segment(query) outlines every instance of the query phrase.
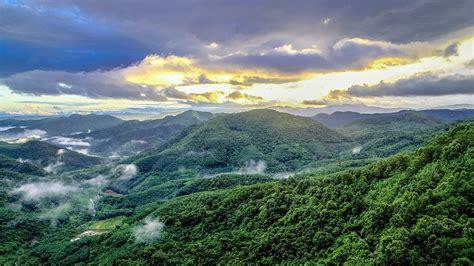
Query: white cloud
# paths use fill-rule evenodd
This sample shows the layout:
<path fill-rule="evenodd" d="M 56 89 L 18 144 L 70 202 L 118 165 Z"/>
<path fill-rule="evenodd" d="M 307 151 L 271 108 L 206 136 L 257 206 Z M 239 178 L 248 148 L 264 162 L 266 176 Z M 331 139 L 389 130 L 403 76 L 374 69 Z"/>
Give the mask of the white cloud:
<path fill-rule="evenodd" d="M 239 169 L 238 173 L 243 174 L 263 174 L 265 171 L 267 167 L 266 162 L 264 161 L 256 161 L 252 159 L 252 160 L 247 161 L 243 167 Z"/>
<path fill-rule="evenodd" d="M 215 49 L 219 47 L 219 44 L 215 42 L 211 42 L 209 45 L 205 45 L 204 47 L 210 49 Z"/>
<path fill-rule="evenodd" d="M 66 137 L 60 137 L 55 139 L 54 138 L 53 142 L 60 145 L 69 146 L 80 146 L 89 147 L 90 145 L 91 144 L 81 139 L 78 139 Z"/>
<path fill-rule="evenodd" d="M 351 152 L 353 153 L 351 154 L 359 154 L 361 152 L 362 148 L 362 146 L 358 146 L 358 147 L 353 148 Z"/>
<path fill-rule="evenodd" d="M 42 139 L 45 135 L 46 136 L 47 132 L 42 130 L 36 129 L 26 129 L 22 132 L 18 133 L 10 133 L 6 132 L 0 133 L 0 141 L 4 141 L 12 143 L 22 143 L 26 142 L 30 140 L 38 139 Z"/>
<path fill-rule="evenodd" d="M 49 173 L 55 173 L 58 169 L 64 165 L 64 163 L 59 161 L 54 162 L 56 163 L 50 163 L 45 167 L 44 168 L 45 171 Z"/>
<path fill-rule="evenodd" d="M 0 127 L 0 131 L 5 131 L 10 129 L 17 128 L 12 126 L 11 126 L 8 126 L 4 127 Z"/>
<path fill-rule="evenodd" d="M 312 47 L 302 49 L 300 50 L 294 49 L 292 44 L 287 44 L 274 48 L 274 51 L 291 55 L 303 55 L 320 54 L 321 52 L 321 50 L 315 45 L 310 46 Z"/>
<path fill-rule="evenodd" d="M 59 149 L 57 152 L 58 157 L 60 155 L 61 155 L 65 154 L 66 150 L 64 149 Z"/>
<path fill-rule="evenodd" d="M 272 178 L 277 179 L 287 179 L 291 176 L 295 174 L 296 173 L 288 172 L 279 172 L 281 173 L 277 173 L 272 176 Z"/>
<path fill-rule="evenodd" d="M 100 174 L 95 177 L 91 179 L 86 180 L 85 183 L 86 183 L 93 186 L 99 186 L 103 185 L 107 183 L 106 177 Z"/>
<path fill-rule="evenodd" d="M 30 183 L 19 186 L 21 187 L 16 188 L 11 192 L 14 194 L 22 194 L 22 200 L 27 201 L 37 201 L 45 198 L 58 197 L 66 196 L 70 193 L 78 191 L 78 188 L 73 186 L 63 184 L 59 182 L 41 182 L 37 183 Z"/>
<path fill-rule="evenodd" d="M 145 224 L 143 225 L 138 226 L 134 228 L 134 235 L 136 239 L 137 242 L 144 242 L 144 243 L 153 241 L 160 238 L 163 230 L 164 228 L 164 224 L 157 219 L 154 219 L 149 217 L 144 220 Z"/>
<path fill-rule="evenodd" d="M 121 165 L 117 165 L 113 171 L 113 174 L 116 175 L 118 174 L 119 176 L 118 178 L 122 180 L 128 180 L 136 176 L 138 172 L 138 169 L 136 165 L 132 164 L 119 164 Z"/>

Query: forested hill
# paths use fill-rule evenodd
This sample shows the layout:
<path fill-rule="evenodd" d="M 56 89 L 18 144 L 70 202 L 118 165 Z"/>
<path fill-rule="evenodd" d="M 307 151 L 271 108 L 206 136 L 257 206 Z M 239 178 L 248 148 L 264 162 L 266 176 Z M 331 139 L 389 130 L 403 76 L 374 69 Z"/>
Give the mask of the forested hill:
<path fill-rule="evenodd" d="M 398 154 L 365 167 L 322 176 L 309 173 L 284 180 L 237 187 L 215 191 L 205 191 L 179 196 L 164 202 L 157 202 L 139 207 L 126 217 L 119 216 L 95 223 L 110 231 L 99 236 L 87 237 L 71 242 L 68 237 L 75 232 L 64 230 L 34 243 L 29 253 L 21 257 L 21 263 L 72 264 L 82 262 L 105 264 L 156 264 L 165 265 L 188 264 L 313 264 L 457 264 L 470 265 L 474 260 L 472 227 L 474 179 L 474 123 L 460 125 L 437 136 L 415 152 Z M 143 235 L 145 228 L 153 228 L 158 234 Z M 81 232 L 79 227 L 76 234 Z"/>
<path fill-rule="evenodd" d="M 314 176 L 310 174 L 290 179 L 285 182 L 271 183 L 214 193 L 203 193 L 172 200 L 162 205 L 154 212 L 166 225 L 167 236 L 150 247 L 145 254 L 152 263 L 178 264 L 182 263 L 201 264 L 258 262 L 264 264 L 295 263 L 405 264 L 428 264 L 453 263 L 468 264 L 474 260 L 472 229 L 474 178 L 474 123 L 458 127 L 438 136 L 414 153 L 400 154 L 358 170 L 326 176 Z"/>
<path fill-rule="evenodd" d="M 439 123 L 447 123 L 466 119 L 474 116 L 474 110 L 472 109 L 448 110 L 450 109 L 434 109 L 432 110 L 422 110 L 420 111 L 404 110 L 392 113 L 378 113 L 370 114 L 353 112 L 349 111 L 343 112 L 338 111 L 331 114 L 322 113 L 314 116 L 312 118 L 320 122 L 330 128 L 342 128 L 348 126 L 351 124 L 368 123 L 376 121 L 385 121 L 389 122 L 400 118 L 405 115 L 412 116 L 416 113 L 419 118 L 424 117 L 435 121 Z"/>
<path fill-rule="evenodd" d="M 343 151 L 351 149 L 353 145 L 349 139 L 311 119 L 296 116 L 267 109 L 262 109 L 220 116 L 192 128 L 186 130 L 154 151 L 134 158 L 136 164 L 142 172 L 155 171 L 175 171 L 183 168 L 206 172 L 207 171 L 222 172 L 235 170 L 252 160 L 265 162 L 270 172 L 292 171 L 312 161 L 323 158 L 330 158 Z"/>
<path fill-rule="evenodd" d="M 174 116 L 167 116 L 161 119 L 140 121 L 136 120 L 132 120 L 100 130 L 74 135 L 74 138 L 79 138 L 89 140 L 92 144 L 91 151 L 97 154 L 104 155 L 116 154 L 129 155 L 134 154 L 140 151 L 151 148 L 176 134 L 185 127 L 199 124 L 213 118 L 215 114 L 207 112 L 202 112 L 190 110 Z"/>
<path fill-rule="evenodd" d="M 38 129 L 46 131 L 50 136 L 59 135 L 64 135 L 79 132 L 85 132 L 89 130 L 98 130 L 117 125 L 122 123 L 124 121 L 111 115 L 104 115 L 92 114 L 86 115 L 74 114 L 69 116 L 54 117 L 32 120 L 24 120 L 10 119 L 0 120 L 0 126 L 24 127 L 28 129 Z"/>
<path fill-rule="evenodd" d="M 22 144 L 17 144 L 2 142 L 0 140 L 0 155 L 2 155 L 21 162 L 28 162 L 43 167 L 54 166 L 63 170 L 71 170 L 94 166 L 102 162 L 103 160 L 99 158 L 85 155 L 71 150 L 61 148 L 61 147 L 46 142 L 33 140 Z"/>

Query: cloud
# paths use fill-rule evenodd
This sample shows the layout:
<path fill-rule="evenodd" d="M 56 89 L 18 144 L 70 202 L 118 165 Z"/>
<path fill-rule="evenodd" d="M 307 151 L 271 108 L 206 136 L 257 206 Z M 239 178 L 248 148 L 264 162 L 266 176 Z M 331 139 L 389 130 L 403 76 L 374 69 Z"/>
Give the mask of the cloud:
<path fill-rule="evenodd" d="M 215 49 L 219 47 L 219 44 L 215 43 L 217 42 L 212 42 L 208 45 L 206 45 L 203 47 L 210 49 Z"/>
<path fill-rule="evenodd" d="M 7 65 L 0 66 L 0 77 L 37 69 L 46 70 L 87 71 L 99 69 L 110 69 L 122 65 L 128 65 L 140 59 L 151 51 L 138 42 L 127 33 L 118 31 L 112 25 L 108 25 L 88 16 L 73 6 L 62 6 L 50 7 L 28 1 L 20 1 L 24 3 L 13 1 L 4 1 L 0 6 L 2 17 L 0 21 L 0 34 L 2 38 L 2 52 L 0 56 L 0 62 L 8 62 Z"/>
<path fill-rule="evenodd" d="M 60 182 L 40 182 L 38 183 L 30 183 L 19 186 L 21 187 L 16 188 L 11 192 L 14 194 L 22 194 L 22 201 L 38 201 L 47 198 L 64 197 L 71 193 L 78 191 L 77 187 L 66 185 Z"/>
<path fill-rule="evenodd" d="M 41 139 L 46 136 L 47 132 L 42 130 L 36 129 L 24 129 L 20 132 L 9 132 L 9 130 L 1 131 L 0 132 L 0 141 L 13 142 L 18 143 L 22 143 L 35 139 Z"/>
<path fill-rule="evenodd" d="M 106 176 L 99 174 L 97 176 L 91 179 L 85 180 L 84 182 L 92 186 L 101 186 L 106 184 L 107 182 Z"/>
<path fill-rule="evenodd" d="M 132 164 L 120 164 L 115 167 L 113 171 L 113 175 L 118 175 L 118 179 L 123 180 L 128 180 L 136 176 L 138 172 L 138 169 L 136 165 Z"/>
<path fill-rule="evenodd" d="M 119 98 L 141 100 L 145 100 L 166 101 L 165 97 L 157 93 L 154 88 L 127 82 L 123 76 L 122 70 L 102 71 L 86 72 L 72 73 L 61 71 L 45 71 L 36 70 L 27 72 L 16 74 L 2 80 L 0 80 L 12 90 L 18 93 L 37 95 L 59 95 L 63 94 L 80 95 L 92 98 Z M 59 83 L 67 83 L 69 87 L 67 88 L 60 86 Z"/>
<path fill-rule="evenodd" d="M 439 0 L 429 1 L 373 1 L 369 0 L 353 1 L 324 1 L 298 0 L 292 2 L 265 0 L 257 2 L 245 0 L 237 2 L 205 0 L 197 2 L 179 2 L 168 0 L 152 3 L 146 0 L 129 1 L 119 0 L 110 5 L 94 1 L 66 0 L 58 1 L 46 0 L 39 2 L 28 2 L 25 9 L 18 6 L 5 5 L 3 14 L 8 15 L 9 20 L 23 23 L 11 23 L 0 33 L 9 37 L 34 36 L 36 41 L 73 43 L 80 47 L 106 47 L 117 46 L 123 49 L 128 48 L 136 53 L 153 47 L 157 53 L 195 54 L 206 53 L 212 43 L 218 43 L 222 48 L 233 49 L 238 46 L 246 50 L 256 50 L 274 41 L 296 40 L 301 43 L 319 41 L 323 43 L 352 36 L 373 39 L 381 39 L 397 42 L 409 42 L 423 40 L 429 40 L 474 24 L 471 10 L 474 6 L 470 0 L 446 1 Z M 86 40 L 94 40 L 91 44 L 87 45 Z M 92 49 L 83 49 L 85 54 Z M 125 36 L 128 41 L 120 41 Z"/>
<path fill-rule="evenodd" d="M 54 139 L 53 138 L 53 142 L 59 145 L 66 146 L 76 146 L 87 147 L 91 146 L 90 143 L 87 142 L 81 139 L 72 138 L 66 137 L 59 137 Z"/>
<path fill-rule="evenodd" d="M 276 52 L 292 55 L 301 54 L 305 55 L 305 54 L 309 55 L 314 54 L 320 54 L 321 52 L 321 50 L 315 45 L 309 48 L 306 48 L 299 50 L 294 49 L 292 44 L 287 44 L 280 46 L 273 49 Z"/>
<path fill-rule="evenodd" d="M 456 56 L 458 55 L 458 51 L 460 44 L 459 42 L 455 42 L 444 49 L 444 55 L 445 57 Z"/>
<path fill-rule="evenodd" d="M 58 219 L 67 218 L 68 214 L 72 211 L 72 205 L 69 203 L 64 203 L 60 205 L 51 209 L 45 211 L 40 214 L 39 217 L 40 219 L 49 220 L 52 227 L 56 227 Z"/>
<path fill-rule="evenodd" d="M 302 101 L 302 104 L 307 105 L 313 105 L 318 106 L 327 105 L 331 103 L 324 99 L 321 100 L 306 100 Z"/>
<path fill-rule="evenodd" d="M 5 127 L 0 127 L 0 131 L 6 131 L 10 129 L 17 128 L 13 126 L 7 126 Z"/>
<path fill-rule="evenodd" d="M 144 221 L 143 225 L 136 226 L 133 230 L 136 241 L 142 243 L 147 243 L 160 238 L 164 229 L 165 225 L 161 222 L 160 222 L 158 218 L 154 219 L 154 218 L 147 217 Z"/>
<path fill-rule="evenodd" d="M 257 102 L 262 101 L 265 99 L 262 97 L 249 95 L 244 93 L 242 93 L 239 91 L 234 91 L 227 96 L 228 99 L 235 100 L 245 100 L 251 102 Z"/>
<path fill-rule="evenodd" d="M 244 91 L 248 95 L 275 100 L 274 94 L 279 100 L 286 101 L 286 95 L 298 102 L 303 101 L 301 90 L 291 90 L 289 86 L 297 86 L 329 72 L 342 72 L 418 62 L 420 58 L 434 55 L 451 57 L 457 53 L 455 46 L 445 47 L 472 35 L 474 20 L 472 13 L 474 2 L 469 0 L 449 1 L 434 0 L 426 1 L 313 1 L 309 0 L 283 1 L 223 1 L 205 0 L 198 2 L 164 0 L 158 2 L 117 0 L 113 5 L 92 1 L 66 0 L 54 1 L 50 0 L 28 1 L 6 1 L 1 7 L 0 33 L 4 38 L 2 46 L 6 52 L 0 54 L 0 76 L 5 77 L 0 82 L 16 93 L 32 95 L 81 95 L 89 98 L 143 100 L 182 104 L 223 103 L 254 104 L 258 99 L 241 98 L 229 98 L 233 85 L 258 87 L 258 93 Z M 373 78 L 367 77 L 363 82 L 357 81 L 348 85 L 327 87 L 314 84 L 308 92 L 313 100 L 331 89 L 344 89 L 354 84 L 361 84 Z M 208 91 L 202 84 L 213 84 L 213 93 Z M 170 86 L 186 94 L 169 91 Z M 270 88 L 270 84 L 288 84 Z M 282 97 L 278 90 L 289 92 Z M 47 107 L 60 110 L 61 105 Z M 227 85 L 226 90 L 217 85 Z M 196 85 L 192 89 L 182 87 Z"/>
<path fill-rule="evenodd" d="M 338 90 L 334 90 L 330 92 L 327 98 L 330 99 L 336 99 L 358 97 L 362 98 L 367 97 L 400 96 L 404 97 L 409 96 L 437 96 L 461 94 L 474 94 L 474 76 L 456 75 L 441 77 L 430 75 L 417 75 L 407 79 L 401 79 L 394 83 L 386 83 L 382 82 L 373 86 L 352 86 L 346 91 Z"/>
<path fill-rule="evenodd" d="M 265 161 L 260 161 L 262 160 L 256 161 L 252 159 L 252 160 L 247 161 L 243 167 L 238 170 L 238 173 L 243 174 L 263 174 L 265 171 L 267 167 L 267 165 Z"/>
<path fill-rule="evenodd" d="M 287 73 L 283 78 L 287 78 L 296 77 L 288 74 L 312 72 L 321 72 L 362 69 L 370 66 L 373 61 L 387 57 L 392 58 L 397 58 L 399 63 L 404 63 L 409 62 L 421 57 L 435 55 L 439 53 L 435 45 L 424 42 L 415 42 L 400 44 L 393 43 L 386 41 L 376 40 L 361 38 L 344 38 L 323 49 L 313 44 L 309 47 L 297 49 L 290 43 L 267 50 L 256 53 L 235 53 L 222 57 L 215 58 L 212 63 L 222 67 L 227 67 L 231 66 L 236 67 L 254 69 L 263 69 L 280 73 Z"/>
<path fill-rule="evenodd" d="M 362 146 L 358 146 L 354 148 L 351 150 L 352 155 L 353 154 L 359 154 L 361 152 L 362 148 Z"/>
<path fill-rule="evenodd" d="M 221 91 L 217 91 L 201 93 L 186 93 L 177 89 L 173 87 L 169 87 L 162 90 L 161 92 L 167 97 L 172 99 L 187 100 L 198 102 L 211 103 L 222 103 L 228 101 L 238 102 L 243 103 L 257 103 L 265 100 L 263 97 L 255 96 L 243 93 L 239 91 L 234 91 L 227 94 Z"/>
<path fill-rule="evenodd" d="M 59 161 L 53 162 L 55 163 L 50 163 L 45 167 L 44 168 L 45 171 L 49 173 L 56 173 L 58 169 L 62 167 L 64 164 L 64 163 L 58 160 Z"/>
<path fill-rule="evenodd" d="M 277 173 L 273 175 L 272 174 L 272 178 L 277 179 L 287 179 L 295 174 L 296 173 L 288 172 L 279 172 L 281 173 Z"/>

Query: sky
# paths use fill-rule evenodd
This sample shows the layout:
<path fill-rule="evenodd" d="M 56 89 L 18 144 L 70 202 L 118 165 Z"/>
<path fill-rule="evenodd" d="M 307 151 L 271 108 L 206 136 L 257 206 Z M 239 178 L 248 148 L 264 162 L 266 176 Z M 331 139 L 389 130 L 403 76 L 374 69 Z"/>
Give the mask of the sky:
<path fill-rule="evenodd" d="M 320 107 L 343 104 L 362 104 L 379 107 L 423 109 L 474 103 L 474 0 L 446 0 L 291 0 L 154 0 L 0 0 L 0 113 L 41 115 L 81 112 L 146 110 L 152 113 L 186 109 L 217 110 L 238 110 L 273 106 Z"/>

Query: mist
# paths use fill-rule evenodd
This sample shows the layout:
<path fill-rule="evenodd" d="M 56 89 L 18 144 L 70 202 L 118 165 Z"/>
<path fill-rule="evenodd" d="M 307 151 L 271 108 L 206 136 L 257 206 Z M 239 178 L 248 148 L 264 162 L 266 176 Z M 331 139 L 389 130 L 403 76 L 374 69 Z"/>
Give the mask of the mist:
<path fill-rule="evenodd" d="M 351 154 L 359 154 L 361 152 L 362 148 L 362 146 L 358 146 L 358 147 L 353 148 L 351 152 L 353 153 Z"/>
<path fill-rule="evenodd" d="M 37 139 L 41 139 L 46 136 L 47 132 L 42 130 L 36 129 L 26 129 L 22 131 L 24 132 L 15 133 L 7 132 L 6 130 L 2 131 L 0 131 L 0 141 L 4 141 L 12 143 L 21 143 L 25 142 L 29 140 Z"/>
<path fill-rule="evenodd" d="M 87 147 L 91 146 L 90 143 L 87 142 L 81 139 L 78 139 L 66 137 L 59 137 L 55 139 L 54 138 L 53 142 L 59 145 L 66 146 L 76 146 Z"/>
<path fill-rule="evenodd" d="M 113 172 L 113 175 L 119 175 L 118 179 L 124 180 L 128 180 L 136 176 L 138 172 L 138 169 L 136 165 L 132 164 L 121 164 L 116 166 Z"/>
<path fill-rule="evenodd" d="M 245 163 L 244 167 L 240 168 L 238 171 L 239 174 L 263 174 L 267 168 L 267 166 L 266 162 L 261 160 L 257 161 L 256 161 L 252 159 Z"/>
<path fill-rule="evenodd" d="M 74 186 L 66 185 L 60 182 L 40 182 L 38 183 L 30 183 L 19 186 L 21 187 L 16 188 L 11 192 L 14 194 L 21 194 L 21 201 L 38 201 L 47 198 L 63 197 L 71 193 L 76 192 L 80 189 Z"/>
<path fill-rule="evenodd" d="M 160 222 L 158 218 L 155 219 L 150 217 L 147 217 L 144 221 L 145 224 L 141 225 L 138 226 L 134 228 L 134 235 L 136 239 L 137 242 L 142 243 L 147 243 L 160 238 L 162 234 L 162 232 L 164 228 L 164 223 Z"/>
<path fill-rule="evenodd" d="M 46 172 L 51 173 L 56 173 L 60 167 L 61 168 L 64 164 L 65 163 L 58 161 L 54 162 L 56 163 L 51 163 L 47 165 L 47 166 L 43 168 Z"/>

